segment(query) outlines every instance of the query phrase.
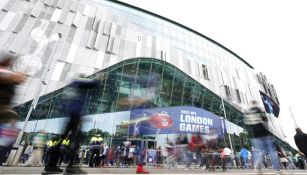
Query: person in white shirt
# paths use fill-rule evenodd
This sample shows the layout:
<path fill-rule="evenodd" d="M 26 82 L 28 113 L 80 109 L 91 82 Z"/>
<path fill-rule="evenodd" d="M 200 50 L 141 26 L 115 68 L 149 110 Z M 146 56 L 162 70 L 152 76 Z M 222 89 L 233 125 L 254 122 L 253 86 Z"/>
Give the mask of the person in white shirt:
<path fill-rule="evenodd" d="M 33 147 L 31 143 L 26 147 L 26 148 L 24 152 L 23 159 L 23 163 L 25 163 L 28 159 L 32 153 L 33 151 Z"/>
<path fill-rule="evenodd" d="M 226 165 L 229 161 L 231 157 L 232 153 L 232 150 L 228 147 L 227 146 L 223 149 L 222 156 L 222 163 L 223 161 L 222 168 L 224 172 L 226 169 Z"/>
<path fill-rule="evenodd" d="M 101 167 L 105 166 L 103 165 L 107 163 L 107 157 L 109 149 L 109 148 L 107 144 L 104 144 L 102 148 L 102 154 Z"/>

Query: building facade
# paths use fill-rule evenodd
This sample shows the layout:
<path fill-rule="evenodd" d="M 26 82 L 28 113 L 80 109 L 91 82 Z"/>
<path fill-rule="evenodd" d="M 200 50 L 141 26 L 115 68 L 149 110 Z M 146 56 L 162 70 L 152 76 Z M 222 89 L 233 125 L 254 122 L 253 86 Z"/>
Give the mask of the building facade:
<path fill-rule="evenodd" d="M 155 14 L 121 2 L 117 2 L 98 0 L 0 0 L 0 48 L 21 55 L 12 68 L 16 71 L 26 69 L 29 75 L 29 80 L 17 89 L 17 96 L 13 103 L 20 115 L 21 125 L 27 114 L 35 94 L 41 94 L 37 105 L 31 116 L 26 132 L 35 132 L 43 128 L 48 132 L 57 134 L 61 132 L 62 124 L 65 120 L 65 115 L 61 109 L 61 94 L 65 93 L 66 86 L 73 77 L 81 73 L 92 78 L 97 78 L 101 80 L 101 87 L 89 90 L 84 114 L 85 120 L 84 133 L 94 129 L 109 133 L 108 142 L 115 142 L 118 137 L 127 139 L 132 138 L 127 125 L 131 124 L 131 111 L 141 105 L 144 109 L 167 108 L 186 106 L 202 109 L 223 119 L 226 129 L 225 133 L 232 137 L 223 137 L 222 142 L 225 144 L 229 142 L 229 138 L 233 139 L 233 147 L 239 148 L 248 143 L 248 127 L 244 126 L 243 117 L 244 109 L 248 107 L 251 100 L 257 100 L 268 114 L 271 131 L 278 139 L 284 140 L 284 135 L 278 121 L 279 103 L 276 91 L 263 74 L 256 71 L 250 64 L 233 52 L 217 42 L 187 27 Z M 157 133 L 146 135 L 157 145 L 163 145 L 166 135 Z M 166 136 L 176 135 L 176 131 Z"/>

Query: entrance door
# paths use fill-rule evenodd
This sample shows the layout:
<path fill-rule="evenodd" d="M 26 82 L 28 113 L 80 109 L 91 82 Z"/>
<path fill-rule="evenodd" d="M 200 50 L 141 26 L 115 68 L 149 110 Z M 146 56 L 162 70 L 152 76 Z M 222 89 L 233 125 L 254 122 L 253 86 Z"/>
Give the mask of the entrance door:
<path fill-rule="evenodd" d="M 140 148 L 144 148 L 145 147 L 147 149 L 155 149 L 156 147 L 156 140 L 143 138 L 137 138 L 135 139 L 129 139 L 131 143 L 131 145 L 135 145 Z"/>

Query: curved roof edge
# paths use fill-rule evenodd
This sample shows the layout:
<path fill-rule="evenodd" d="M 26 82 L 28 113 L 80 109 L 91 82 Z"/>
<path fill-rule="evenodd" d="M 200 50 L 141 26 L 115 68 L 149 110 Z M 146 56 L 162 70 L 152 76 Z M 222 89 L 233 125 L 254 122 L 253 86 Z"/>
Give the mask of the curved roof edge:
<path fill-rule="evenodd" d="M 132 8 L 133 8 L 151 15 L 155 16 L 172 23 L 190 31 L 198 35 L 207 39 L 217 45 L 224 49 L 239 59 L 243 62 L 249 67 L 252 69 L 254 69 L 254 67 L 252 66 L 246 61 L 238 55 L 232 51 L 221 44 L 210 38 L 190 28 L 179 23 L 162 16 L 159 15 L 146 10 L 132 5 L 126 3 L 118 0 L 106 0 L 113 3 L 115 3 L 126 6 Z"/>

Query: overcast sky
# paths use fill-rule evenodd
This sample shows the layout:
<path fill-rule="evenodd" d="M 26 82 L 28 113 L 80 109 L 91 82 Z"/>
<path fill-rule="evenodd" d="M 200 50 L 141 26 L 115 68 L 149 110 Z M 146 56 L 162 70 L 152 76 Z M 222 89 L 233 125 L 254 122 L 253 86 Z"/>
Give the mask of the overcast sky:
<path fill-rule="evenodd" d="M 295 134 L 294 127 L 294 123 L 289 111 L 289 106 L 291 106 L 293 114 L 299 126 L 307 133 L 307 118 L 305 110 L 307 107 L 304 99 L 307 99 L 307 85 L 305 76 L 307 76 L 307 22 L 306 24 L 307 13 L 306 6 L 307 2 L 303 0 L 253 0 L 255 1 L 247 0 L 190 0 L 186 1 L 182 0 L 121 0 L 124 2 L 150 11 L 165 17 L 189 27 L 213 39 L 231 50 L 240 56 L 248 62 L 256 69 L 264 73 L 275 87 L 279 97 L 281 105 L 281 109 L 280 118 L 289 143 L 294 145 L 293 135 Z"/>

